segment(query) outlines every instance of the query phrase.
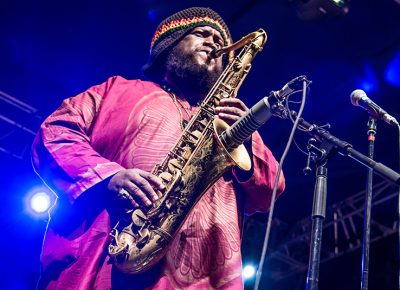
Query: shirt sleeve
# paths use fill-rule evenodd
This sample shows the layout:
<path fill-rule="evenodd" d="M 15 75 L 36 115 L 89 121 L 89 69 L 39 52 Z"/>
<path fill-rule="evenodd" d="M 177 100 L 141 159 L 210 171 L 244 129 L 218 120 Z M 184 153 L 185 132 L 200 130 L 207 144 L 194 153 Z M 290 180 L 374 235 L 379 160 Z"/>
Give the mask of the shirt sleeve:
<path fill-rule="evenodd" d="M 32 146 L 32 161 L 34 169 L 47 185 L 58 195 L 65 195 L 69 200 L 72 203 L 86 190 L 116 173 L 124 168 L 118 164 L 103 157 L 92 148 L 90 138 L 92 126 L 101 107 L 104 98 L 117 77 L 112 77 L 102 84 L 97 86 L 92 87 L 86 91 L 74 97 L 64 100 L 61 106 L 45 120 L 41 126 Z"/>
<path fill-rule="evenodd" d="M 264 144 L 261 137 L 257 131 L 252 136 L 252 143 L 253 175 L 246 181 L 242 182 L 237 177 L 236 171 L 234 169 L 233 173 L 238 183 L 243 189 L 245 193 L 245 206 L 244 210 L 246 215 L 250 215 L 259 212 L 266 212 L 269 210 L 274 184 L 278 169 L 278 163 L 270 150 Z M 282 171 L 278 183 L 277 193 L 276 198 L 284 191 L 285 185 L 285 179 Z"/>

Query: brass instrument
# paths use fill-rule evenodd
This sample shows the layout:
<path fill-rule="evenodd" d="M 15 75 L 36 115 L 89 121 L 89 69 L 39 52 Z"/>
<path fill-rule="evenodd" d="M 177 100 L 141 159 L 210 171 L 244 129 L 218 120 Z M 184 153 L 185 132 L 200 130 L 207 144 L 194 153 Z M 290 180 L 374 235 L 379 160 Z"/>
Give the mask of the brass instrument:
<path fill-rule="evenodd" d="M 109 253 L 118 269 L 126 273 L 133 274 L 142 272 L 154 265 L 164 256 L 170 243 L 184 222 L 190 211 L 211 185 L 215 183 L 227 170 L 236 165 L 245 170 L 251 170 L 251 161 L 245 147 L 241 145 L 229 153 L 220 142 L 218 136 L 228 128 L 227 124 L 218 118 L 214 118 L 214 109 L 222 98 L 236 97 L 239 88 L 251 68 L 251 62 L 266 42 L 267 36 L 264 30 L 260 29 L 249 34 L 230 46 L 221 48 L 213 53 L 215 57 L 243 46 L 241 51 L 225 69 L 211 90 L 202 102 L 197 113 L 189 121 L 180 138 L 162 163 L 156 166 L 152 173 L 160 177 L 166 186 L 161 198 L 148 207 L 143 207 L 128 211 L 125 217 L 119 221 L 110 234 L 112 240 L 108 248 Z"/>

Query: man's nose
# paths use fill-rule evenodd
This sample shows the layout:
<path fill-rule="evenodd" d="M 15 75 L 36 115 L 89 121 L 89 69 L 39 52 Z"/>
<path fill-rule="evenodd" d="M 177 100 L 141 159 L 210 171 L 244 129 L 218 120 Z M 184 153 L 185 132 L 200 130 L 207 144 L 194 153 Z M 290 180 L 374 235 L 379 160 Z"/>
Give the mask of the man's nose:
<path fill-rule="evenodd" d="M 213 34 L 215 33 L 208 35 L 204 40 L 204 44 L 208 45 L 214 48 L 218 48 L 220 46 L 218 42 L 218 38 Z"/>
<path fill-rule="evenodd" d="M 213 34 L 209 34 L 209 35 L 205 37 L 204 42 L 208 44 L 213 44 L 215 43 L 214 39 L 214 35 Z"/>

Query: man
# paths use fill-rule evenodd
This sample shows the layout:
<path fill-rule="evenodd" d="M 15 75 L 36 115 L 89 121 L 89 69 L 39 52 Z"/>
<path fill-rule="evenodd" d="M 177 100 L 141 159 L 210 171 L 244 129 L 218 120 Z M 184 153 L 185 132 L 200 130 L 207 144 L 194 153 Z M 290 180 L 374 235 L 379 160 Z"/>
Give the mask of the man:
<path fill-rule="evenodd" d="M 52 210 L 52 218 L 48 225 L 41 258 L 42 274 L 38 288 L 53 289 L 243 289 L 241 274 L 240 231 L 242 215 L 267 210 L 277 169 L 277 163 L 256 132 L 246 144 L 253 159 L 251 172 L 243 172 L 236 169 L 217 181 L 204 195 L 196 205 L 172 242 L 165 257 L 156 265 L 142 274 L 132 275 L 121 273 L 116 269 L 107 253 L 108 235 L 115 224 L 117 213 L 122 210 L 117 197 L 122 190 L 132 196 L 131 207 L 148 206 L 159 198 L 156 193 L 165 189 L 161 179 L 151 174 L 154 165 L 163 160 L 181 134 L 185 124 L 196 111 L 200 102 L 221 73 L 228 60 L 227 56 L 216 58 L 209 57 L 211 50 L 231 43 L 230 33 L 225 23 L 219 15 L 211 9 L 195 7 L 183 10 L 165 19 L 158 27 L 152 41 L 149 60 L 143 70 L 146 77 L 153 81 L 127 80 L 121 77 L 113 77 L 64 102 L 42 125 L 33 145 L 33 163 L 36 171 L 58 196 L 57 206 Z M 241 100 L 228 98 L 223 100 L 215 110 L 217 116 L 231 124 L 248 110 Z M 282 176 L 279 183 L 278 194 L 284 190 L 284 180 Z"/>

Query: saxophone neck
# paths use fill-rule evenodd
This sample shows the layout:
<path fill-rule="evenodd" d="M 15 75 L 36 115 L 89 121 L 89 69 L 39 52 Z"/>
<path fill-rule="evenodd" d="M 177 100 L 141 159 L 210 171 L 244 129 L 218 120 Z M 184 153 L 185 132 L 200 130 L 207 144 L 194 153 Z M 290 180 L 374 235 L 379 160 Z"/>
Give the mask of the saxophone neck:
<path fill-rule="evenodd" d="M 218 49 L 215 49 L 209 53 L 212 58 L 217 58 L 224 54 L 231 52 L 243 47 L 244 46 L 251 42 L 260 47 L 261 47 L 265 44 L 267 39 L 267 35 L 265 31 L 264 30 L 260 28 L 258 30 L 248 34 L 239 40 L 232 44 Z"/>

